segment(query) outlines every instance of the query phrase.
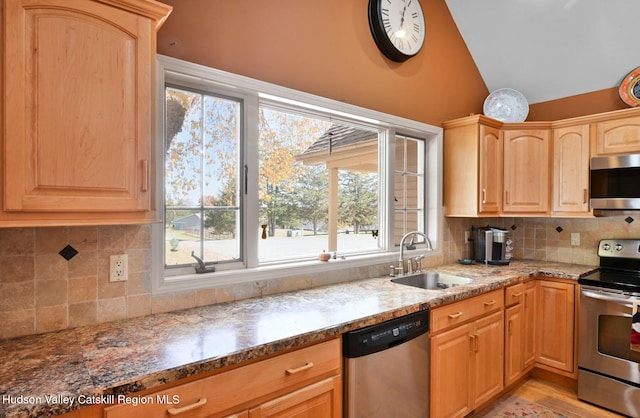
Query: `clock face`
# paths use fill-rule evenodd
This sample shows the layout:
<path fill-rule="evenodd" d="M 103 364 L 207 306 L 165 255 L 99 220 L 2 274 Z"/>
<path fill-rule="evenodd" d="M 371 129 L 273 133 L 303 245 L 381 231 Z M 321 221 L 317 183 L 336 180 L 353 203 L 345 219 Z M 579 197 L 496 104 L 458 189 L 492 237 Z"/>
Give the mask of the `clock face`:
<path fill-rule="evenodd" d="M 375 41 L 382 52 L 391 60 L 401 62 L 417 54 L 423 45 L 425 37 L 425 22 L 421 6 L 418 0 L 369 0 L 369 23 Z"/>

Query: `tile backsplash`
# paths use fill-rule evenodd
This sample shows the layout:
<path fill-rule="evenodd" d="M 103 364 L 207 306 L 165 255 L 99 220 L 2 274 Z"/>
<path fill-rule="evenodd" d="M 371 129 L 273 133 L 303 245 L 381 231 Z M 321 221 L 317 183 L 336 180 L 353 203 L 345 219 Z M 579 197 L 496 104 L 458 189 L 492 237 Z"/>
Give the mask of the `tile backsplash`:
<path fill-rule="evenodd" d="M 346 269 L 337 273 L 317 273 L 269 281 L 266 288 L 260 289 L 250 283 L 158 296 L 151 296 L 151 228 L 147 225 L 127 226 L 97 226 L 18 228 L 0 229 L 0 339 L 45 332 L 181 309 L 318 286 L 387 273 L 387 265 Z M 515 244 L 514 257 L 594 265 L 598 264 L 596 253 L 598 241 L 603 238 L 627 238 L 640 236 L 640 211 L 635 220 L 635 214 L 591 219 L 538 218 L 493 218 L 489 219 L 445 218 L 444 223 L 444 251 L 442 256 L 427 258 L 425 267 L 454 262 L 465 254 L 464 232 L 470 228 L 489 225 L 512 229 Z M 111 283 L 108 279 L 109 255 L 128 254 L 128 282 Z M 79 253 L 67 261 L 59 252 L 69 244 Z M 580 246 L 570 246 L 571 233 L 580 233 Z"/>

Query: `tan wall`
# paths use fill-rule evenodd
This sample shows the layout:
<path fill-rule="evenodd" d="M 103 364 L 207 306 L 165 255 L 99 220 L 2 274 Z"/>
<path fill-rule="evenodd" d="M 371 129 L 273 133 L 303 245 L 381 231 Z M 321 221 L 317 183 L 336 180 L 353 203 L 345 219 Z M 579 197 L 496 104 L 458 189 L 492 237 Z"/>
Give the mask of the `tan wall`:
<path fill-rule="evenodd" d="M 337 100 L 439 126 L 443 121 L 480 112 L 488 91 L 443 0 L 422 1 L 427 27 L 425 44 L 420 54 L 401 64 L 388 61 L 377 48 L 369 30 L 367 12 L 368 0 L 332 0 L 312 1 L 290 0 L 266 1 L 253 0 L 163 0 L 175 8 L 157 36 L 159 53 Z"/>
<path fill-rule="evenodd" d="M 541 103 L 530 105 L 530 110 L 527 121 L 550 121 L 598 113 L 627 108 L 628 107 L 620 98 L 618 92 L 618 87 L 606 89 Z"/>

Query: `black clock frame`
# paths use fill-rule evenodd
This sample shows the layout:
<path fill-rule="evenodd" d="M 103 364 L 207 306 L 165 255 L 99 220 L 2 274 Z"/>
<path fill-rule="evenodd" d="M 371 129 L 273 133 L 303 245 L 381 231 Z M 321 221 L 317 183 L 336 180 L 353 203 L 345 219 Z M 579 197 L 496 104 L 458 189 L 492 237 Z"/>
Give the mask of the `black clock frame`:
<path fill-rule="evenodd" d="M 383 0 L 369 0 L 368 13 L 369 24 L 372 35 L 380 51 L 389 59 L 395 62 L 403 62 L 416 55 L 417 54 L 408 55 L 398 50 L 388 37 L 385 30 L 381 12 L 381 4 Z"/>

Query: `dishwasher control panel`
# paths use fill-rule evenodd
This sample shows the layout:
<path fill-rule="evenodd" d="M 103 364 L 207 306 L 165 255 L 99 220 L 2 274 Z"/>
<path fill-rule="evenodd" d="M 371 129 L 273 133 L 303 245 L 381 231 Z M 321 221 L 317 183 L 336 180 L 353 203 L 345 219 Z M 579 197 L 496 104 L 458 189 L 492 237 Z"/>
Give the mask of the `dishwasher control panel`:
<path fill-rule="evenodd" d="M 429 331 L 429 312 L 425 310 L 394 319 L 368 327 L 346 333 L 343 336 L 343 352 L 345 357 L 352 358 L 369 354 L 389 348 L 395 345 L 401 344 Z"/>

